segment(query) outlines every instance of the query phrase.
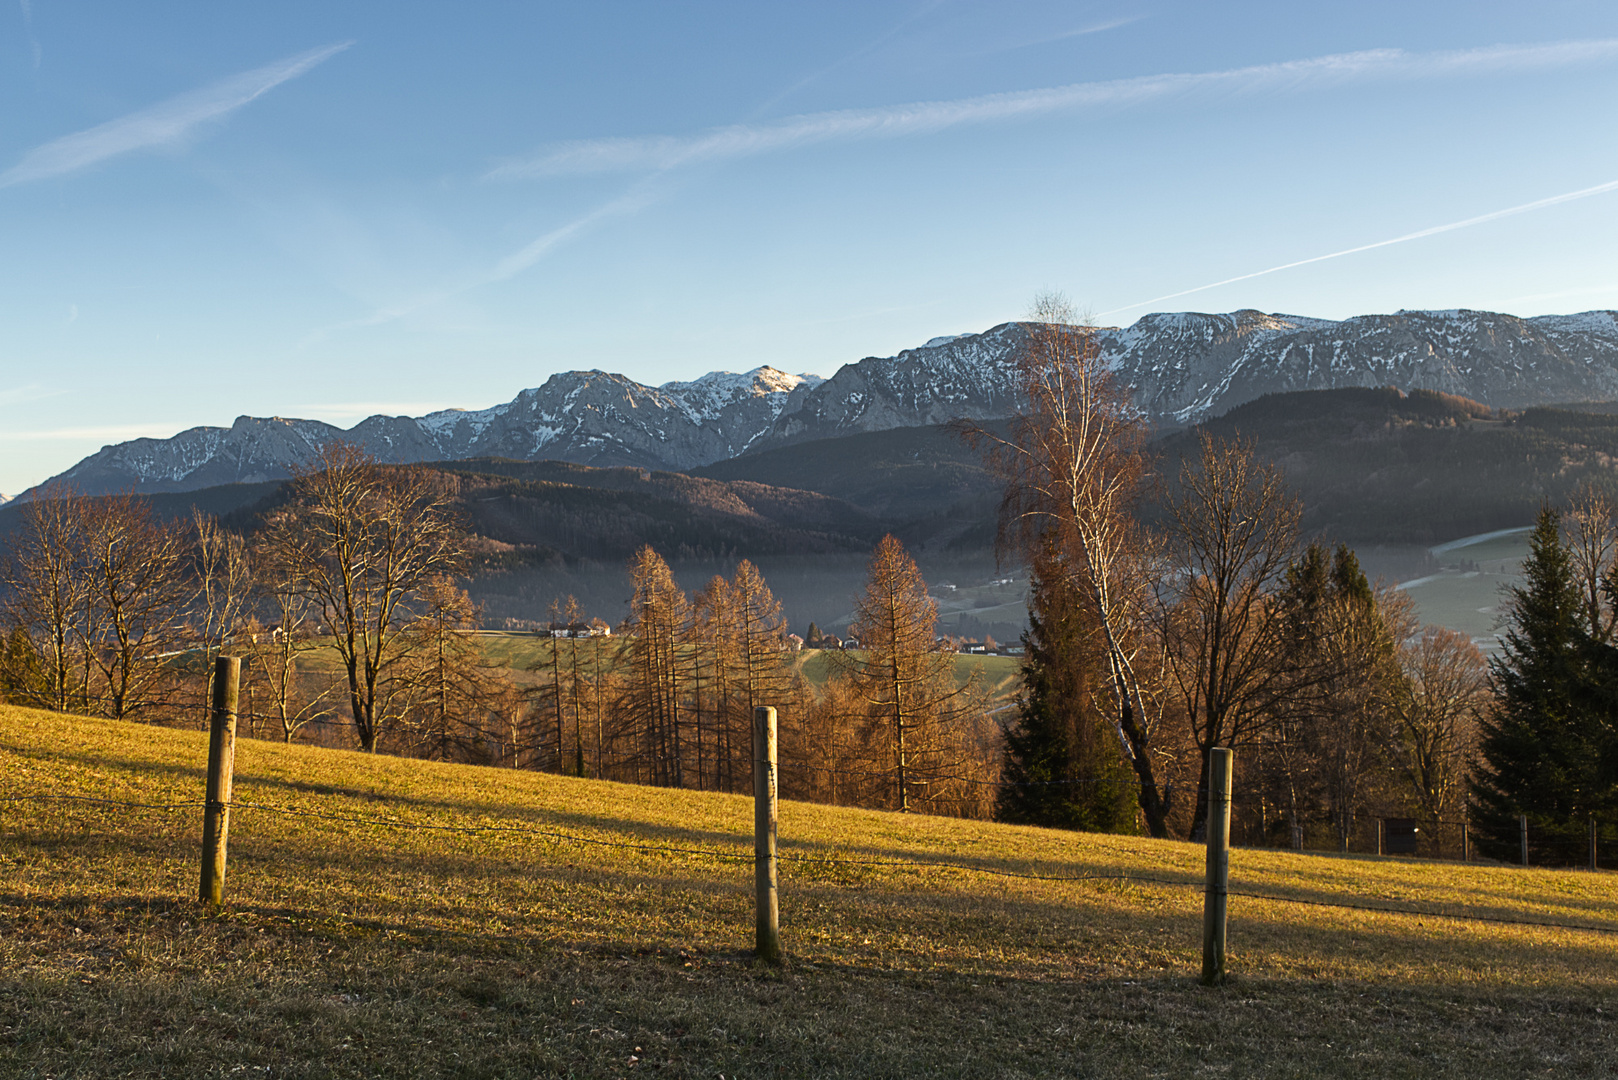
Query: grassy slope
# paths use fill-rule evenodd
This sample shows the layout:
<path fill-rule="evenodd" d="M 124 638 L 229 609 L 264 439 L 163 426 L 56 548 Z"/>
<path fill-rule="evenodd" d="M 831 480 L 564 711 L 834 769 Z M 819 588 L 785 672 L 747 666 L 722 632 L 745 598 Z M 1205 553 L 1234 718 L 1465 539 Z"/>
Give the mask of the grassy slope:
<path fill-rule="evenodd" d="M 233 824 L 227 911 L 211 916 L 193 905 L 199 812 L 0 802 L 0 1074 L 15 1076 L 617 1076 L 650 1069 L 669 1076 L 1432 1076 L 1605 1075 L 1618 1064 L 1613 936 L 1232 899 L 1233 984 L 1213 991 L 1195 985 L 1201 906 L 1197 888 L 1109 881 L 1039 882 L 907 867 L 783 864 L 781 921 L 791 962 L 780 972 L 751 964 L 750 870 L 744 861 L 568 843 L 525 834 L 407 830 L 238 809 Z M 747 850 L 752 810 L 749 800 L 252 743 L 239 747 L 237 801 L 427 825 L 513 824 L 652 845 Z M 780 812 L 784 852 L 961 861 L 1018 871 L 1145 875 L 1195 883 L 1203 860 L 1195 846 L 790 804 Z M 1612 876 L 1243 851 L 1233 857 L 1234 886 L 1307 898 L 1422 904 L 1618 927 Z M 0 770 L 5 789 L 150 801 L 199 798 L 206 747 L 200 735 L 0 708 Z"/>

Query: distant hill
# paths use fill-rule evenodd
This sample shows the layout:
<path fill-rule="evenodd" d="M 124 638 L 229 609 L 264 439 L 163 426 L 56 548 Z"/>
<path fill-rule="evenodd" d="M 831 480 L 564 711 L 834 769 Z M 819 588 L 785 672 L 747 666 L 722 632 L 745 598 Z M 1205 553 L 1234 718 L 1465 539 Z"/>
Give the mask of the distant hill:
<path fill-rule="evenodd" d="M 1276 462 L 1305 506 L 1304 528 L 1358 543 L 1434 543 L 1460 536 L 1530 523 L 1542 503 L 1563 504 L 1582 481 L 1589 480 L 1618 492 L 1618 415 L 1535 407 L 1515 412 L 1496 410 L 1462 398 L 1422 391 L 1403 394 L 1393 389 L 1343 389 L 1268 395 L 1199 426 L 1202 431 L 1251 439 L 1260 455 Z M 1193 450 L 1192 432 L 1186 430 L 1158 441 L 1165 474 L 1173 476 L 1181 458 Z"/>

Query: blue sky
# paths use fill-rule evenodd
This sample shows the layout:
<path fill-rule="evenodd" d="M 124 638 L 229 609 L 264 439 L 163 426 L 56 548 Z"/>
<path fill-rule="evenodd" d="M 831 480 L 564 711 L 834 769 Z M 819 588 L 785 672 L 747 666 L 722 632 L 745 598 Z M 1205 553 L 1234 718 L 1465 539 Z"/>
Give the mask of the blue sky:
<path fill-rule="evenodd" d="M 1156 310 L 1263 310 L 1332 317 L 1405 308 L 1472 307 L 1529 315 L 1618 306 L 1618 146 L 1611 117 L 1618 90 L 1618 4 L 1566 0 L 1525 3 L 888 2 L 828 3 L 148 3 L 0 0 L 0 493 L 15 493 L 107 443 L 255 414 L 313 417 L 348 426 L 368 414 L 493 405 L 563 369 L 601 367 L 653 383 L 766 364 L 829 375 L 843 363 L 1019 317 L 1037 293 L 1057 289 L 1110 325 Z"/>

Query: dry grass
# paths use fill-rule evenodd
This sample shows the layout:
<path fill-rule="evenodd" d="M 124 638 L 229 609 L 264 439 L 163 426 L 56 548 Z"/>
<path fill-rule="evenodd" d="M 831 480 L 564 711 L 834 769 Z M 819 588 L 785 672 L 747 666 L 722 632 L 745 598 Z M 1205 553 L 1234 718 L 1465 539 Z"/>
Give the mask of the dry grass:
<path fill-rule="evenodd" d="M 1232 899 L 1233 983 L 1215 990 L 1197 986 L 1202 851 L 1190 845 L 789 804 L 780 812 L 784 853 L 963 862 L 1015 872 L 1151 876 L 1191 885 L 1106 880 L 1046 882 L 909 866 L 785 863 L 782 876 L 784 970 L 751 963 L 750 865 L 717 857 L 590 845 L 518 832 L 411 830 L 239 809 L 233 821 L 227 910 L 211 915 L 194 905 L 200 812 L 23 802 L 0 805 L 0 1073 L 10 1076 L 622 1076 L 1199 1076 L 1607 1076 L 1618 1072 L 1618 935 L 1388 914 L 1240 898 Z M 747 851 L 752 808 L 748 800 L 245 741 L 238 752 L 237 801 L 422 825 L 511 825 L 638 844 Z M 1618 928 L 1612 875 L 1237 850 L 1232 887 L 1317 901 L 1398 905 Z M 200 799 L 206 745 L 199 734 L 0 709 L 0 775 L 5 793 L 55 793 L 155 803 Z"/>

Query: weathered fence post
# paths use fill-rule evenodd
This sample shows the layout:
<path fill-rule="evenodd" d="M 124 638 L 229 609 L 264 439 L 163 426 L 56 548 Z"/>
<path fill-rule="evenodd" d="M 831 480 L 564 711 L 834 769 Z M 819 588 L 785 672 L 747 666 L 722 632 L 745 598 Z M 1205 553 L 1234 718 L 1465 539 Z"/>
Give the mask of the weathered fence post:
<path fill-rule="evenodd" d="M 783 957 L 780 939 L 777 885 L 777 716 L 774 707 L 755 707 L 753 718 L 755 829 L 756 951 L 757 958 L 778 964 Z"/>
<path fill-rule="evenodd" d="M 1529 855 L 1528 822 L 1526 815 L 1519 815 L 1521 865 L 1525 867 L 1530 865 Z"/>
<path fill-rule="evenodd" d="M 1598 869 L 1598 831 L 1595 815 L 1589 815 L 1588 832 L 1589 862 L 1590 869 L 1594 871 Z"/>
<path fill-rule="evenodd" d="M 1226 980 L 1229 849 L 1233 767 L 1233 752 L 1225 748 L 1213 748 L 1211 752 L 1206 831 L 1207 843 L 1205 903 L 1203 929 L 1203 964 L 1201 980 L 1204 985 L 1216 985 Z"/>
<path fill-rule="evenodd" d="M 1469 819 L 1469 812 L 1463 809 L 1463 817 L 1461 825 L 1462 833 L 1462 862 L 1470 862 L 1470 842 Z"/>
<path fill-rule="evenodd" d="M 1377 820 L 1377 848 L 1376 852 L 1379 857 L 1385 855 L 1385 820 L 1379 817 Z"/>
<path fill-rule="evenodd" d="M 201 874 L 199 900 L 217 907 L 222 904 L 233 771 L 239 688 L 240 658 L 222 656 L 217 658 L 213 682 L 208 767 L 206 785 Z"/>

